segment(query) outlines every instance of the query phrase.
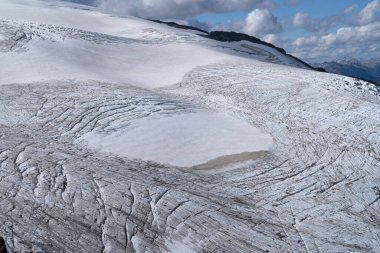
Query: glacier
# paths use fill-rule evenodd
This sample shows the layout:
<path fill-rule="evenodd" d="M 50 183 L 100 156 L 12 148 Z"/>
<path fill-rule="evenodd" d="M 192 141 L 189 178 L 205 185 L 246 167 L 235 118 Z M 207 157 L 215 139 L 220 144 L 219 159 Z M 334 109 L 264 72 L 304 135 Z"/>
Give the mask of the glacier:
<path fill-rule="evenodd" d="M 96 8 L 58 1 L 22 0 L 1 0 L 0 7 L 0 248 L 5 245 L 8 252 L 233 252 L 380 252 L 380 91 L 378 86 L 354 78 L 319 72 L 271 47 L 247 41 L 224 42 L 207 39 L 201 31 L 185 30 L 134 17 L 122 17 L 100 11 Z"/>

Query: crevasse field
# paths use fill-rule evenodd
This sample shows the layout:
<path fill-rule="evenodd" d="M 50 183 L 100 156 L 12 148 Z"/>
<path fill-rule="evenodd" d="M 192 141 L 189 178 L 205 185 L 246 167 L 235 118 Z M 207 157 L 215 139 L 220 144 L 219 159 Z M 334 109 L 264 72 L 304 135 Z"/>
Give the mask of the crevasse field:
<path fill-rule="evenodd" d="M 300 62 L 269 47 L 244 41 L 229 43 L 206 39 L 197 31 L 179 29 L 133 17 L 120 17 L 100 12 L 94 8 L 60 2 L 31 0 L 0 0 L 0 237 L 4 239 L 9 252 L 149 252 L 153 253 L 234 252 L 380 252 L 380 90 L 375 85 L 351 78 L 313 71 Z"/>

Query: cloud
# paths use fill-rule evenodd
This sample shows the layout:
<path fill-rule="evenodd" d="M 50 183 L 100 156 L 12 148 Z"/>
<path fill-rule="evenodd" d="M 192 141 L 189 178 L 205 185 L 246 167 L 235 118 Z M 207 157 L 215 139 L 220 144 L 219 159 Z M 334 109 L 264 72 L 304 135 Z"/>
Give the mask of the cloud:
<path fill-rule="evenodd" d="M 278 46 L 280 46 L 282 42 L 281 41 L 280 36 L 277 34 L 268 34 L 263 37 L 262 36 L 262 40 L 264 40 L 264 41 L 272 44 Z"/>
<path fill-rule="evenodd" d="M 293 24 L 294 26 L 299 28 L 306 27 L 311 24 L 311 19 L 310 19 L 308 14 L 307 13 L 297 12 L 293 19 Z"/>
<path fill-rule="evenodd" d="M 333 16 L 321 18 L 312 18 L 308 13 L 300 12 L 296 13 L 292 21 L 292 27 L 302 29 L 310 34 L 296 39 L 292 42 L 288 42 L 287 50 L 299 57 L 307 60 L 326 59 L 330 59 L 339 58 L 345 56 L 360 56 L 364 57 L 369 56 L 375 52 L 373 48 L 378 48 L 379 46 L 374 46 L 380 39 L 379 15 L 380 7 L 380 0 L 373 0 L 358 13 L 354 12 L 358 7 L 357 3 L 344 9 L 341 14 Z M 331 29 L 338 25 L 343 26 L 331 33 Z"/>
<path fill-rule="evenodd" d="M 357 4 L 353 4 L 352 6 L 347 7 L 344 11 L 345 14 L 349 14 L 353 12 L 357 7 L 358 9 L 358 5 Z"/>
<path fill-rule="evenodd" d="M 340 21 L 341 21 L 342 17 L 338 15 L 337 16 L 333 16 L 327 17 L 320 19 L 315 19 L 310 17 L 308 13 L 298 12 L 294 17 L 292 22 L 294 27 L 297 28 L 301 28 L 308 32 L 315 33 L 323 33 L 335 25 Z"/>
<path fill-rule="evenodd" d="M 253 36 L 257 37 L 267 42 L 279 45 L 281 41 L 279 34 L 283 31 L 282 26 L 277 19 L 269 10 L 265 9 L 255 9 L 247 15 L 246 20 L 240 21 L 228 21 L 217 24 L 212 25 L 208 24 L 207 30 L 220 31 L 229 31 L 242 32 L 247 34 Z M 188 23 L 188 24 L 200 27 L 197 23 L 198 21 L 195 19 Z"/>
<path fill-rule="evenodd" d="M 371 2 L 359 13 L 359 21 L 361 25 L 372 23 L 370 22 L 380 21 L 380 0 L 375 0 Z"/>
<path fill-rule="evenodd" d="M 319 37 L 314 35 L 315 36 L 305 37 L 301 37 L 296 39 L 292 44 L 298 48 L 302 48 L 307 47 L 316 46 L 319 41 L 320 38 Z"/>
<path fill-rule="evenodd" d="M 245 21 L 245 24 L 243 29 L 247 34 L 259 37 L 263 37 L 269 34 L 276 34 L 281 32 L 282 30 L 282 26 L 278 21 L 276 17 L 274 17 L 270 11 L 266 9 L 255 9 L 248 15 Z"/>
<path fill-rule="evenodd" d="M 364 58 L 373 56 L 373 54 L 379 52 L 375 50 L 380 49 L 380 45 L 377 44 L 380 39 L 380 22 L 374 22 L 369 24 L 350 27 L 344 27 L 340 28 L 334 33 L 330 33 L 323 35 L 314 35 L 307 37 L 301 37 L 297 39 L 291 44 L 293 53 L 302 58 L 307 59 L 334 59 L 344 56 L 360 56 Z"/>
<path fill-rule="evenodd" d="M 311 61 L 318 61 L 335 60 L 339 58 L 348 56 L 352 57 L 371 58 L 369 57 L 379 56 L 380 48 L 379 40 L 380 42 L 380 0 L 374 0 L 367 4 L 358 14 L 350 17 L 355 19 L 333 32 L 323 32 L 321 21 L 328 23 L 328 18 L 324 20 L 319 20 L 311 19 L 306 13 L 297 13 L 293 20 L 293 26 L 301 28 L 311 32 L 314 28 L 319 28 L 319 32 L 313 32 L 308 36 L 298 38 L 288 45 L 288 49 L 298 57 Z M 342 14 L 350 14 L 359 6 L 353 5 L 344 10 Z M 331 24 L 334 20 L 330 17 Z"/>
<path fill-rule="evenodd" d="M 282 26 L 272 14 L 269 10 L 264 9 L 255 9 L 247 15 L 246 19 L 241 21 L 227 21 L 220 23 L 214 24 L 201 22 L 195 18 L 191 18 L 184 21 L 180 21 L 176 20 L 175 22 L 183 24 L 189 25 L 200 28 L 207 31 L 231 31 L 249 34 L 249 35 L 257 37 L 269 43 L 271 43 L 277 46 L 281 46 L 282 42 L 280 34 L 282 31 Z"/>
<path fill-rule="evenodd" d="M 168 19 L 184 19 L 198 15 L 208 13 L 215 13 L 251 10 L 254 8 L 272 8 L 276 6 L 274 0 L 153 0 L 98 0 L 97 4 L 99 7 L 110 11 L 137 16 L 145 18 Z"/>

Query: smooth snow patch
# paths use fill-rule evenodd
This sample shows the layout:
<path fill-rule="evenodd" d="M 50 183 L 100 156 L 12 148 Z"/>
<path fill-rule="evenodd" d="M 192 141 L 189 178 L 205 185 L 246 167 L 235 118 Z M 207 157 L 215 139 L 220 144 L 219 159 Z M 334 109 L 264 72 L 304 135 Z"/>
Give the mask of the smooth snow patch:
<path fill-rule="evenodd" d="M 0 34 L 0 41 L 6 40 L 7 39 L 4 35 Z"/>
<path fill-rule="evenodd" d="M 226 115 L 215 113 L 203 113 L 193 113 L 168 116 L 150 117 L 137 120 L 128 127 L 118 132 L 107 135 L 92 133 L 87 134 L 82 137 L 87 142 L 90 147 L 99 148 L 105 152 L 111 152 L 125 157 L 136 158 L 184 167 L 190 167 L 198 165 L 202 165 L 221 157 L 269 150 L 272 144 L 272 139 L 270 135 L 261 133 L 260 130 L 245 122 Z"/>

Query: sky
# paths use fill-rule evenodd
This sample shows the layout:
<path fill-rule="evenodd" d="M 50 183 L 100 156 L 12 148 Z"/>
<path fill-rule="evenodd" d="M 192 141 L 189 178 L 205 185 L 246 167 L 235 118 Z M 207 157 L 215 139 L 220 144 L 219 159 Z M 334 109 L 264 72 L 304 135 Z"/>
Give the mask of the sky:
<path fill-rule="evenodd" d="M 93 5 L 105 10 L 125 15 L 131 15 L 146 18 L 175 21 L 179 23 L 190 25 L 210 31 L 219 30 L 242 32 L 254 36 L 283 48 L 288 52 L 308 62 L 313 63 L 336 60 L 348 57 L 356 58 L 364 60 L 372 58 L 380 58 L 380 0 L 67 0 L 70 1 Z"/>

